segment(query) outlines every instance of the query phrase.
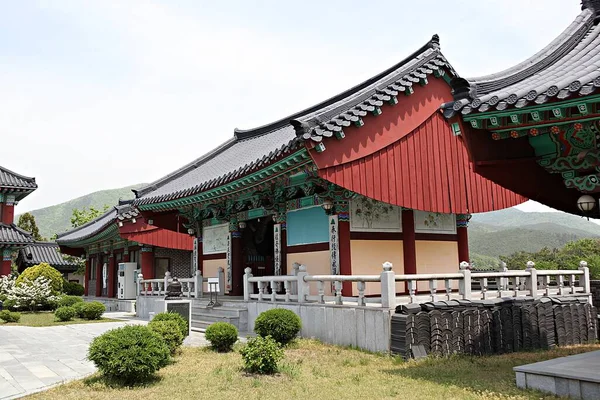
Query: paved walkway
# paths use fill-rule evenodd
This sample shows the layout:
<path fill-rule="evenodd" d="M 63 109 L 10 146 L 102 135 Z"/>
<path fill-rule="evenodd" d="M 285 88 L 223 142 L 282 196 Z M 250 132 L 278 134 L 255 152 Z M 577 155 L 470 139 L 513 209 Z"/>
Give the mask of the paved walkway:
<path fill-rule="evenodd" d="M 126 321 L 101 323 L 71 325 L 51 327 L 26 327 L 16 326 L 4 327 L 0 326 L 0 396 L 1 400 L 16 398 L 33 393 L 66 381 L 82 378 L 96 371 L 95 366 L 86 357 L 89 344 L 93 338 L 111 329 L 129 324 L 145 324 L 146 322 L 132 318 L 128 318 L 122 313 L 106 313 L 106 317 L 127 319 Z M 186 340 L 184 345 L 191 346 L 201 346 L 207 344 L 203 334 L 194 332 Z"/>

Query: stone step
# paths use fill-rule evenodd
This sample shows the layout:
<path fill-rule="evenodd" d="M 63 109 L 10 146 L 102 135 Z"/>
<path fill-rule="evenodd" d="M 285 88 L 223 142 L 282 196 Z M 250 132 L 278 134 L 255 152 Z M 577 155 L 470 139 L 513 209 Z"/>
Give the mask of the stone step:
<path fill-rule="evenodd" d="M 228 322 L 233 324 L 237 326 L 237 322 L 238 322 L 240 318 L 236 316 L 211 315 L 207 314 L 196 314 L 192 313 L 192 321 L 218 322 Z"/>
<path fill-rule="evenodd" d="M 225 307 L 214 307 L 216 308 L 208 307 L 198 307 L 194 306 L 192 309 L 192 314 L 218 315 L 224 316 L 239 317 L 240 313 L 245 313 L 248 311 L 245 309 L 241 309 Z"/>

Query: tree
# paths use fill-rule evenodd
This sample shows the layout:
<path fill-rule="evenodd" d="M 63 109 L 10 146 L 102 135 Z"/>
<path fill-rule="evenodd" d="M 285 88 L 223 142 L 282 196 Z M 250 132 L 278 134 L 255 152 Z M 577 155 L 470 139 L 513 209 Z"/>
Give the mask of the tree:
<path fill-rule="evenodd" d="M 97 218 L 107 211 L 110 207 L 107 205 L 105 205 L 103 210 L 96 209 L 95 207 L 91 206 L 88 208 L 84 207 L 80 210 L 76 208 L 72 210 L 72 216 L 70 221 L 73 228 L 76 228 L 85 224 Z"/>
<path fill-rule="evenodd" d="M 20 214 L 18 221 L 17 226 L 22 229 L 32 234 L 34 240 L 39 241 L 44 241 L 45 239 L 40 235 L 39 230 L 36 223 L 35 218 L 31 213 L 27 212 L 21 215 Z"/>

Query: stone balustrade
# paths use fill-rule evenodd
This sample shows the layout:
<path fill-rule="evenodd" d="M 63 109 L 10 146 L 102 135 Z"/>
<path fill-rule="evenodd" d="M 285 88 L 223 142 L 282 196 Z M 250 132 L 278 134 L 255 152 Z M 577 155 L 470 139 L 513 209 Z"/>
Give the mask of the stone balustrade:
<path fill-rule="evenodd" d="M 207 283 L 212 282 L 217 282 L 219 296 L 224 294 L 225 282 L 224 272 L 223 268 L 219 267 L 217 277 L 204 277 L 199 269 L 192 278 L 182 278 L 177 280 L 181 283 L 182 296 L 188 298 L 202 298 L 212 290 Z M 137 287 L 137 292 L 138 296 L 166 296 L 168 285 L 173 279 L 169 271 L 166 271 L 164 278 L 154 279 L 144 279 L 142 274 L 138 274 Z"/>

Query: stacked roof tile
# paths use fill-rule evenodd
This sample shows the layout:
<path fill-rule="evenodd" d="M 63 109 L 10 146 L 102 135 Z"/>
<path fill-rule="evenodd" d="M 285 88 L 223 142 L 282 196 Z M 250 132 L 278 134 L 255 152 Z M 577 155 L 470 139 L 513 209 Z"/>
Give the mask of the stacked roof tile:
<path fill-rule="evenodd" d="M 117 209 L 113 207 L 103 215 L 81 226 L 74 229 L 58 235 L 56 241 L 59 244 L 66 244 L 83 240 L 92 237 L 112 224 L 116 221 L 117 213 Z"/>
<path fill-rule="evenodd" d="M 459 112 L 464 115 L 480 112 L 505 110 L 512 107 L 516 108 L 547 103 L 554 100 L 560 100 L 575 96 L 585 96 L 597 92 L 600 87 L 600 27 L 598 23 L 600 11 L 600 0 L 584 0 L 581 13 L 565 31 L 541 51 L 518 65 L 498 73 L 476 78 L 456 79 L 453 84 L 456 101 L 443 106 L 445 116 L 450 117 Z"/>
<path fill-rule="evenodd" d="M 5 247 L 16 247 L 28 244 L 35 242 L 34 241 L 30 233 L 25 231 L 14 224 L 8 224 L 0 223 L 0 248 Z"/>
<path fill-rule="evenodd" d="M 20 249 L 16 262 L 20 270 L 32 266 L 37 265 L 44 262 L 49 264 L 60 271 L 73 271 L 77 269 L 78 265 L 76 262 L 66 260 L 60 252 L 58 244 L 51 242 L 37 242 Z"/>

